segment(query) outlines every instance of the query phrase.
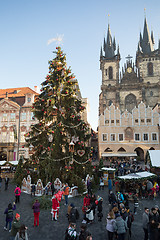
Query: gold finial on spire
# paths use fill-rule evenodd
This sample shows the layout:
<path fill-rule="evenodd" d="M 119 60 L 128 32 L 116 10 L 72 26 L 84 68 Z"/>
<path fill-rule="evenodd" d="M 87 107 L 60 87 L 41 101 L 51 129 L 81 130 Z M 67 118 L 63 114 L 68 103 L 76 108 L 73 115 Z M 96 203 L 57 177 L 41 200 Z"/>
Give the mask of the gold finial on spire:
<path fill-rule="evenodd" d="M 110 14 L 108 14 L 108 24 L 110 24 Z"/>
<path fill-rule="evenodd" d="M 144 8 L 144 17 L 146 17 L 146 8 Z"/>

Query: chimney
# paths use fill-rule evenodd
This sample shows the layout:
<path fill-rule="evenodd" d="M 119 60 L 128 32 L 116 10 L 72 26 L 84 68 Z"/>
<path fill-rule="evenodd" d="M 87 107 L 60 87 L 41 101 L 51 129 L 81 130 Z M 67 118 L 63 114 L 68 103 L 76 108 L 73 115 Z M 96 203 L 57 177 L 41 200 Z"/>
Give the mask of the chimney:
<path fill-rule="evenodd" d="M 34 86 L 34 90 L 37 94 L 38 92 L 38 87 L 36 86 Z"/>
<path fill-rule="evenodd" d="M 6 92 L 6 97 L 8 100 L 8 92 Z"/>

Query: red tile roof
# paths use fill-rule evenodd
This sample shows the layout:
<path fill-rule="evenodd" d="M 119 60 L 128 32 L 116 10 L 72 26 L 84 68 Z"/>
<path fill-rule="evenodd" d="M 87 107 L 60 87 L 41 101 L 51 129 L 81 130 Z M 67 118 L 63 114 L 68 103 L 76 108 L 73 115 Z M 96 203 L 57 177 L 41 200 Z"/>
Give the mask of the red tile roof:
<path fill-rule="evenodd" d="M 0 98 L 4 98 L 6 97 L 6 93 L 8 93 L 8 97 L 10 98 L 11 97 L 20 97 L 24 96 L 28 93 L 35 94 L 35 95 L 39 95 L 39 94 L 30 88 L 28 87 L 23 87 L 21 88 L 14 88 L 4 89 L 0 89 Z"/>

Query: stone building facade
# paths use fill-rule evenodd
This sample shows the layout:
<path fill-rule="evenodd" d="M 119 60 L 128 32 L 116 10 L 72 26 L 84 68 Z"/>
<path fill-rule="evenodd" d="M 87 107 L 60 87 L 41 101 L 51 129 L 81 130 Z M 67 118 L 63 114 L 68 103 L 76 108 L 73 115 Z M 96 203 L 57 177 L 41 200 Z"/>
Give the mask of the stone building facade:
<path fill-rule="evenodd" d="M 133 108 L 139 104 L 142 101 L 148 106 L 152 107 L 160 101 L 160 41 L 157 50 L 154 49 L 154 41 L 153 32 L 150 33 L 148 27 L 146 17 L 144 23 L 143 38 L 140 32 L 140 37 L 136 54 L 136 61 L 135 65 L 132 61 L 132 57 L 128 56 L 126 63 L 122 69 L 122 72 L 119 71 L 120 56 L 119 45 L 115 54 L 116 48 L 115 37 L 113 40 L 111 34 L 110 26 L 108 24 L 108 30 L 107 37 L 104 41 L 103 49 L 101 47 L 100 60 L 100 68 L 102 73 L 102 77 L 101 92 L 99 98 L 99 115 L 103 113 L 106 107 L 110 106 L 112 103 L 121 110 L 123 111 L 127 110 L 131 112 Z"/>
<path fill-rule="evenodd" d="M 21 155 L 28 159 L 29 153 L 28 148 L 25 147 L 25 134 L 29 131 L 31 124 L 35 123 L 35 119 L 31 110 L 35 97 L 39 94 L 35 91 L 38 89 L 33 90 L 28 87 L 18 88 L 0 89 L 0 161 L 14 161 L 18 160 Z"/>
<path fill-rule="evenodd" d="M 121 61 L 119 46 L 116 48 L 115 38 L 112 38 L 110 27 L 110 24 L 108 27 L 107 37 L 104 41 L 103 47 L 101 47 L 100 56 L 100 69 L 102 73 L 102 77 L 101 92 L 99 96 L 99 124 L 98 128 L 99 134 L 99 155 L 101 157 L 107 147 L 111 148 L 113 152 L 117 152 L 121 145 L 126 145 L 126 154 L 129 153 L 134 156 L 135 154 L 134 150 L 139 147 L 142 149 L 143 154 L 138 151 L 135 152 L 143 159 L 147 149 L 151 149 L 153 141 L 150 142 L 152 131 L 159 135 L 157 124 L 159 124 L 157 119 L 156 125 L 153 119 L 151 123 L 147 122 L 147 115 L 143 115 L 144 122 L 141 122 L 141 118 L 137 118 L 138 122 L 133 121 L 134 117 L 135 111 L 139 111 L 139 107 L 143 104 L 145 104 L 146 112 L 151 111 L 160 101 L 160 39 L 158 44 L 158 48 L 154 50 L 154 43 L 153 30 L 150 34 L 146 18 L 145 18 L 144 22 L 143 37 L 141 32 L 136 53 L 136 58 L 135 65 L 132 61 L 132 57 L 129 55 L 125 58 L 127 59 L 121 72 L 119 71 L 120 59 Z M 110 140 L 110 133 L 120 134 L 116 132 L 122 125 L 116 125 L 123 122 L 123 118 L 126 124 L 123 123 L 123 134 L 125 135 L 125 129 L 128 127 L 132 128 L 133 138 L 129 141 L 123 136 L 124 141 L 119 141 L 118 137 L 112 142 L 102 141 L 102 135 L 107 133 Z M 150 136 L 147 142 L 142 138 L 138 141 L 134 141 L 134 133 L 137 131 L 142 131 L 141 135 L 146 132 Z M 115 116 L 106 118 L 106 114 L 111 114 L 111 110 L 110 106 L 115 106 Z M 155 149 L 159 149 L 159 143 L 158 138 L 154 142 Z M 124 114 L 131 117 L 124 118 Z M 105 124 L 109 121 L 108 125 Z M 119 120 L 117 116 L 120 116 Z"/>
<path fill-rule="evenodd" d="M 160 121 L 159 106 L 153 109 L 146 106 L 142 101 L 139 105 L 132 110 L 132 113 L 126 110 L 123 112 L 121 111 L 112 104 L 107 108 L 105 110 L 103 115 L 100 115 L 99 120 L 98 138 L 99 140 L 99 151 L 100 157 L 135 157 L 139 156 L 140 160 L 144 160 L 147 150 L 154 150 L 152 149 L 158 150 L 160 141 L 159 136 L 159 127 Z"/>

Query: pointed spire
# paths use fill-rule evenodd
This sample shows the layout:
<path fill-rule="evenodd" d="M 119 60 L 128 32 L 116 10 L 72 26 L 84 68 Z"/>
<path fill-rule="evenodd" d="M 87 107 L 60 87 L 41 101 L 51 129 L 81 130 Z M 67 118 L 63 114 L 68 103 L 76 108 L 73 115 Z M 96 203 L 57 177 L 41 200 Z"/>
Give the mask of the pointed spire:
<path fill-rule="evenodd" d="M 160 40 L 159 38 L 158 48 L 160 49 Z"/>
<path fill-rule="evenodd" d="M 141 48 L 143 44 L 143 41 L 142 36 L 140 31 L 140 41 L 139 41 Z"/>
<path fill-rule="evenodd" d="M 140 42 L 138 42 L 137 51 L 138 52 L 140 52 Z"/>
<path fill-rule="evenodd" d="M 117 51 L 117 55 L 120 55 L 119 45 L 118 43 Z"/>
<path fill-rule="evenodd" d="M 148 26 L 147 21 L 145 16 L 144 26 L 143 35 L 142 49 L 143 53 L 149 53 L 153 51 L 154 49 L 153 50 L 153 45 L 152 40 L 150 35 Z"/>
<path fill-rule="evenodd" d="M 106 48 L 105 38 L 104 36 L 104 43 L 103 47 L 104 53 Z"/>
<path fill-rule="evenodd" d="M 112 45 L 112 38 L 111 34 L 110 25 L 108 23 L 108 27 L 107 38 L 107 45 L 110 46 Z"/>
<path fill-rule="evenodd" d="M 101 47 L 100 54 L 100 58 L 104 57 L 103 56 L 102 45 Z"/>
<path fill-rule="evenodd" d="M 116 49 L 116 45 L 115 38 L 114 36 L 113 43 L 113 48 L 115 52 Z"/>
<path fill-rule="evenodd" d="M 153 31 L 151 31 L 151 39 L 154 46 L 155 41 L 154 40 Z"/>

